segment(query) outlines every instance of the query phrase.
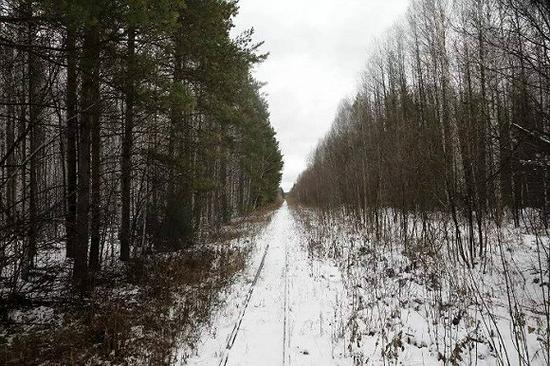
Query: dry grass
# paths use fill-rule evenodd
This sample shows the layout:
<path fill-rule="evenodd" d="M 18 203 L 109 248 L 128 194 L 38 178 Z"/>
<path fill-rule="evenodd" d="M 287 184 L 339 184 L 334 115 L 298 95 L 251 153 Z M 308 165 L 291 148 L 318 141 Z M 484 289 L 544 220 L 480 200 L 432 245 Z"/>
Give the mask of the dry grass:
<path fill-rule="evenodd" d="M 258 233 L 271 216 L 272 208 L 228 226 L 224 234 L 211 236 L 212 244 L 188 252 L 158 255 L 133 261 L 126 266 L 113 271 L 108 271 L 97 281 L 98 285 L 91 298 L 78 303 L 55 305 L 54 310 L 57 321 L 40 324 L 8 324 L 0 335 L 0 365 L 36 365 L 40 364 L 73 365 L 80 364 L 163 365 L 173 363 L 177 350 L 192 350 L 197 340 L 200 326 L 208 322 L 210 315 L 220 301 L 218 295 L 246 265 L 251 247 L 226 245 L 233 239 L 252 236 Z M 185 358 L 185 351 L 179 354 Z"/>

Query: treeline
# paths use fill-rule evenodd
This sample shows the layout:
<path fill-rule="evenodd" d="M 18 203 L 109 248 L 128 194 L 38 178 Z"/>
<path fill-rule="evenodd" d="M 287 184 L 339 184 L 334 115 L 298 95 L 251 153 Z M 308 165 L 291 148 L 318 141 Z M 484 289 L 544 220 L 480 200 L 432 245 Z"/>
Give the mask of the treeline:
<path fill-rule="evenodd" d="M 156 251 L 171 251 L 189 247 L 204 234 L 241 215 L 274 200 L 279 186 L 282 159 L 259 83 L 250 76 L 251 67 L 265 58 L 251 40 L 252 30 L 234 38 L 230 34 L 238 8 L 236 0 L 1 0 L 0 5 L 0 276 L 2 298 L 44 289 L 44 280 L 55 278 L 62 270 L 59 249 L 61 244 L 72 259 L 72 283 L 81 294 L 89 291 L 103 262 L 117 258 L 124 262 Z"/>
<path fill-rule="evenodd" d="M 403 21 L 395 25 L 389 35 L 374 45 L 356 97 L 343 101 L 330 131 L 316 149 L 307 168 L 291 192 L 294 198 L 304 203 L 328 209 L 342 208 L 373 226 L 378 234 L 382 224 L 381 209 L 390 209 L 400 220 L 405 237 L 413 228 L 407 228 L 409 213 L 425 218 L 429 212 L 445 212 L 450 219 L 449 233 L 455 243 L 459 257 L 471 264 L 487 250 L 485 223 L 491 219 L 499 225 L 509 216 L 519 226 L 525 208 L 535 208 L 543 224 L 547 226 L 550 203 L 550 3 L 542 0 L 413 0 Z"/>

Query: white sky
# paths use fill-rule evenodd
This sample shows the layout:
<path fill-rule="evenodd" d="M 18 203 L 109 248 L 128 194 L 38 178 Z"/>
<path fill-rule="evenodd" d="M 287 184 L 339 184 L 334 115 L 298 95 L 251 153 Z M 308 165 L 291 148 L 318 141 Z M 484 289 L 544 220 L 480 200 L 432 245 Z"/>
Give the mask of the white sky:
<path fill-rule="evenodd" d="M 271 122 L 276 131 L 285 162 L 282 185 L 286 192 L 290 190 L 297 177 L 306 166 L 307 157 L 320 139 L 329 129 L 340 101 L 347 96 L 353 96 L 370 46 L 374 38 L 381 36 L 405 11 L 409 0 L 239 0 L 240 12 L 235 22 L 237 32 L 253 27 L 255 31 L 254 41 L 266 41 L 260 52 L 270 52 L 269 59 L 255 69 L 255 78 L 268 84 L 262 89 L 267 94 L 270 107 Z"/>

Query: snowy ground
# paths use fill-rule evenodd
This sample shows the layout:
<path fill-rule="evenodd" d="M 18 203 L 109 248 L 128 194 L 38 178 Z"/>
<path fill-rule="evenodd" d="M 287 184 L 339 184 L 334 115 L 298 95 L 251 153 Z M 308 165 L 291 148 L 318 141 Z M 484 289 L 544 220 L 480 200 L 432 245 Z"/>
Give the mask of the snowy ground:
<path fill-rule="evenodd" d="M 549 365 L 550 309 L 549 293 L 550 241 L 548 231 L 506 225 L 501 228 L 487 227 L 488 255 L 472 269 L 453 259 L 445 242 L 448 230 L 439 216 L 428 222 L 425 241 L 413 236 L 415 225 L 411 223 L 408 244 L 404 244 L 397 223 L 390 219 L 381 238 L 377 239 L 349 216 L 326 216 L 317 211 L 284 205 L 275 212 L 260 216 L 257 221 L 243 222 L 239 230 L 230 230 L 218 239 L 188 252 L 151 261 L 145 271 L 148 276 L 134 285 L 119 275 L 120 286 L 97 288 L 91 318 L 84 309 L 74 314 L 70 309 L 43 307 L 10 311 L 9 316 L 13 329 L 0 329 L 0 364 L 50 364 L 126 365 L 165 364 L 205 366 L 256 366 L 454 365 Z M 80 350 L 75 363 L 72 349 Z M 13 362 L 2 362 L 2 355 Z M 81 319 L 92 319 L 84 325 Z"/>
<path fill-rule="evenodd" d="M 241 366 L 274 365 L 548 365 L 548 274 L 544 269 L 550 243 L 547 236 L 534 237 L 519 229 L 507 228 L 491 233 L 491 252 L 484 264 L 473 269 L 450 260 L 443 244 L 436 252 L 429 252 L 424 243 L 406 249 L 390 228 L 387 239 L 377 242 L 363 230 L 344 220 L 323 218 L 312 211 L 288 207 L 285 203 L 256 242 L 252 257 L 246 269 L 222 295 L 224 305 L 217 309 L 207 327 L 201 330 L 197 347 L 192 350 L 182 348 L 178 350 L 180 364 Z M 495 238 L 499 235 L 504 236 L 497 246 Z"/>
<path fill-rule="evenodd" d="M 343 307 L 349 318 L 344 333 L 348 349 L 357 365 L 549 365 L 549 319 L 548 276 L 550 239 L 547 231 L 525 226 L 517 228 L 507 224 L 500 228 L 487 226 L 488 251 L 482 262 L 472 268 L 453 258 L 445 238 L 446 230 L 441 218 L 434 219 L 428 225 L 429 240 L 422 240 L 417 236 L 406 245 L 399 233 L 399 221 L 395 222 L 391 219 L 381 238 L 377 239 L 347 217 L 323 217 L 314 212 L 309 214 L 302 210 L 299 216 L 304 236 L 319 249 L 321 256 L 334 259 L 341 271 L 351 308 Z"/>
<path fill-rule="evenodd" d="M 192 349 L 197 339 L 197 333 L 211 322 L 211 314 L 227 296 L 227 289 L 251 266 L 247 263 L 254 258 L 256 238 L 261 237 L 274 213 L 269 209 L 237 220 L 201 240 L 201 244 L 183 251 L 150 255 L 123 265 L 119 260 L 105 261 L 90 298 L 79 301 L 70 294 L 70 279 L 71 261 L 65 259 L 63 245 L 51 245 L 49 257 L 38 261 L 41 273 L 53 268 L 59 268 L 46 285 L 26 293 L 29 299 L 7 309 L 0 306 L 0 365 L 163 365 L 176 364 L 175 351 L 184 348 Z M 116 243 L 112 243 L 106 248 L 116 251 Z M 33 281 L 22 284 L 34 287 Z"/>
<path fill-rule="evenodd" d="M 187 365 L 225 365 L 229 366 L 262 365 L 310 365 L 314 366 L 335 365 L 353 365 L 352 360 L 345 355 L 345 346 L 342 340 L 342 316 L 340 303 L 345 300 L 345 290 L 338 269 L 326 261 L 317 259 L 308 251 L 308 243 L 301 234 L 286 202 L 275 215 L 270 224 L 256 244 L 256 252 L 248 270 L 228 291 L 226 305 L 218 311 L 208 329 L 204 329 L 201 342 L 191 355 L 182 349 L 180 359 L 188 356 Z"/>

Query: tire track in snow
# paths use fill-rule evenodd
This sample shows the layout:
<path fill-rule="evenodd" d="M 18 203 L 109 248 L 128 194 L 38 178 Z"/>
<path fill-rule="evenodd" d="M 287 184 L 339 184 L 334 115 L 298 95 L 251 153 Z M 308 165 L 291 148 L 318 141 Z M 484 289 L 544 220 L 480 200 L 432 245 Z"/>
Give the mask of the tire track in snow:
<path fill-rule="evenodd" d="M 240 314 L 228 338 L 224 352 L 219 364 L 219 366 L 224 366 L 227 364 L 230 352 L 235 342 L 248 306 L 258 279 L 263 268 L 268 251 L 269 247 L 269 243 L 265 249 L 259 266 L 257 270 L 254 278 L 249 289 L 245 298 L 244 304 Z M 286 292 L 285 294 L 285 302 L 286 300 Z"/>

